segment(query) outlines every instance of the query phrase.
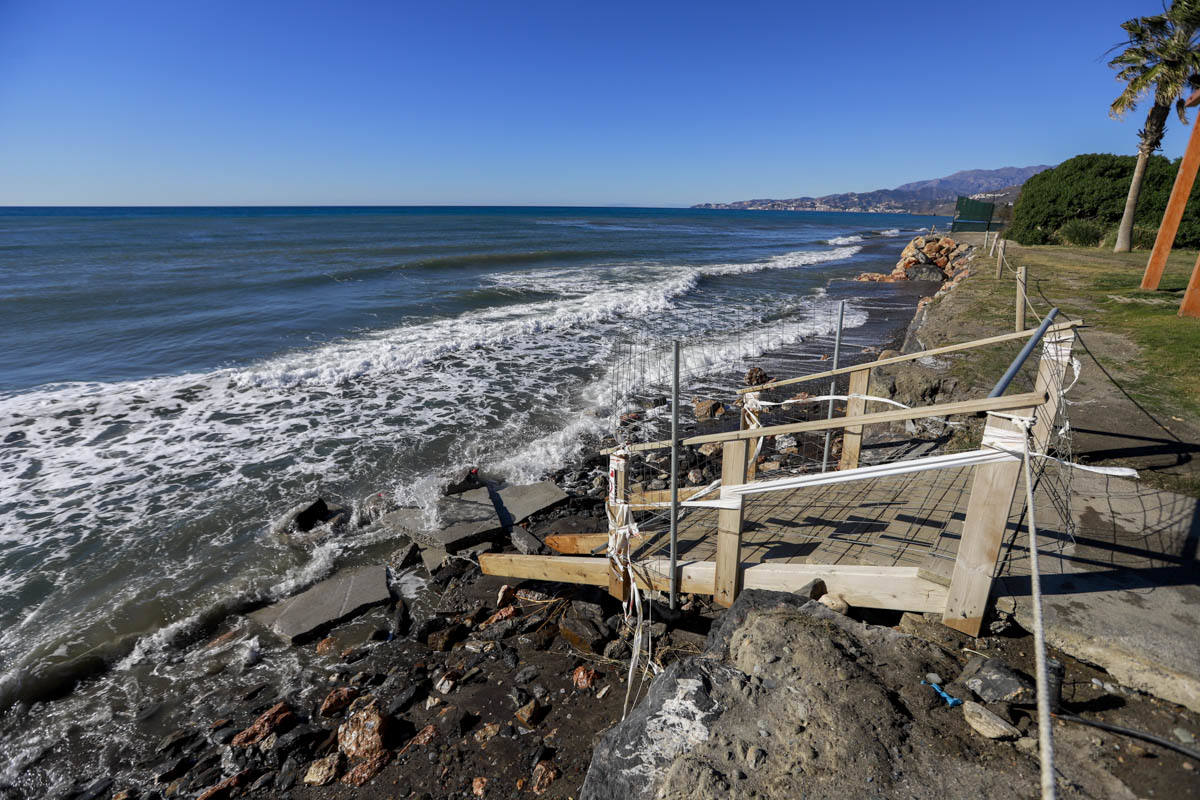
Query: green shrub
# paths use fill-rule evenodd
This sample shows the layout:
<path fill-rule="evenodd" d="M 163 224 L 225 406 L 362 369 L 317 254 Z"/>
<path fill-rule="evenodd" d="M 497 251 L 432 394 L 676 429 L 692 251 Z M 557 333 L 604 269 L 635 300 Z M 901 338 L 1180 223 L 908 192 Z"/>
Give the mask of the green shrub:
<path fill-rule="evenodd" d="M 1131 233 L 1131 245 L 1133 250 L 1152 250 L 1157 236 L 1157 228 L 1149 228 L 1142 226 L 1134 226 Z M 1106 249 L 1112 249 L 1115 245 L 1118 228 L 1114 226 L 1104 234 L 1101 246 Z M 1177 236 L 1176 245 L 1179 245 L 1180 240 Z"/>
<path fill-rule="evenodd" d="M 1057 236 L 1063 243 L 1083 247 L 1093 247 L 1100 244 L 1104 236 L 1104 228 L 1097 220 L 1075 219 L 1067 222 L 1057 231 Z"/>
<path fill-rule="evenodd" d="M 1102 231 L 1111 231 L 1119 225 L 1136 160 L 1135 156 L 1119 156 L 1108 154 L 1087 154 L 1071 158 L 1056 167 L 1033 176 L 1025 183 L 1014 208 L 1010 237 L 1022 245 L 1046 244 L 1071 222 L 1094 221 Z M 1152 156 L 1148 162 L 1135 218 L 1135 247 L 1142 247 L 1148 230 L 1151 246 L 1174 182 L 1178 164 L 1160 156 Z M 1200 248 L 1200 181 L 1192 191 L 1174 246 Z"/>

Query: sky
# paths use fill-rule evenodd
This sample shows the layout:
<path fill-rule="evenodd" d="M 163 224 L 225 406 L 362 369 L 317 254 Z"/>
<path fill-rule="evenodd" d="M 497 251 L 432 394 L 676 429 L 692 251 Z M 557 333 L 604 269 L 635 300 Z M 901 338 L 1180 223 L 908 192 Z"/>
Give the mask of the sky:
<path fill-rule="evenodd" d="M 1107 117 L 1108 106 L 1120 91 L 1106 53 L 1121 41 L 1120 21 L 1161 11 L 1161 0 L 1014 0 L 1010 3 L 944 2 L 707 2 L 537 2 L 225 0 L 0 0 L 0 205 L 421 204 L 671 205 L 872 190 L 967 170 L 1054 163 L 1084 152 L 1134 153 L 1145 106 L 1118 122 Z M 1188 130 L 1172 115 L 1162 153 L 1181 156 Z"/>

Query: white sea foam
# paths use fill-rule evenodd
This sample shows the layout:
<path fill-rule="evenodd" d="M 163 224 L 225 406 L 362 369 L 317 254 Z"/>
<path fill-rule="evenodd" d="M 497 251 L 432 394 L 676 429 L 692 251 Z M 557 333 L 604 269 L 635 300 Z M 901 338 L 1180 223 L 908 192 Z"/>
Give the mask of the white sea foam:
<path fill-rule="evenodd" d="M 901 232 L 899 228 L 890 228 L 879 232 L 883 236 L 898 236 Z"/>
<path fill-rule="evenodd" d="M 704 275 L 717 276 L 747 274 L 768 270 L 781 269 L 792 269 L 847 259 L 860 252 L 862 248 L 857 246 L 842 246 L 831 250 L 811 251 L 797 251 L 775 256 L 765 260 L 751 262 L 715 265 L 702 267 L 701 271 Z"/>
<path fill-rule="evenodd" d="M 858 243 L 864 241 L 863 236 L 855 234 L 847 235 L 834 237 L 826 241 L 831 245 L 845 245 Z"/>

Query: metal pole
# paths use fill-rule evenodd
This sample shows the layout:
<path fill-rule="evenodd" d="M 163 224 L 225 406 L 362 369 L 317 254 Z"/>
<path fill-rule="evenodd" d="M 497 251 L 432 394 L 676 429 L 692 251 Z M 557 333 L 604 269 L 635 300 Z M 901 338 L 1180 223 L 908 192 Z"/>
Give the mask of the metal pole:
<path fill-rule="evenodd" d="M 845 300 L 839 302 L 838 321 L 835 338 L 832 370 L 838 369 L 839 364 L 840 346 L 844 316 Z M 822 465 L 822 472 L 827 472 L 831 446 L 831 430 L 827 430 L 825 436 L 824 449 Z M 832 398 L 828 403 L 828 412 L 827 419 L 833 419 L 834 403 Z M 830 394 L 834 393 L 836 389 L 836 378 L 830 381 Z"/>
<path fill-rule="evenodd" d="M 1042 321 L 1039 327 L 1027 342 L 989 394 L 988 397 L 999 397 L 1004 393 L 1015 376 L 1059 313 L 1059 309 L 1055 307 L 1050 310 Z"/>
<path fill-rule="evenodd" d="M 675 611 L 678 607 L 677 538 L 677 523 L 679 511 L 678 482 L 679 437 L 678 433 L 680 369 L 680 342 L 676 339 L 673 344 L 673 379 L 672 388 L 671 457 L 670 487 L 671 497 L 669 537 L 670 539 L 670 610 Z"/>

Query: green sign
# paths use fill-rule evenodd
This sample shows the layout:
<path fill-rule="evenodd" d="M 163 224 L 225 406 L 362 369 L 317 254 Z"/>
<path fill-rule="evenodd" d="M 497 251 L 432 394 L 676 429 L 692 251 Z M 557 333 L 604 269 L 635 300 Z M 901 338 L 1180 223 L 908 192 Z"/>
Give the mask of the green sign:
<path fill-rule="evenodd" d="M 995 204 L 976 200 L 966 197 L 958 196 L 956 210 L 951 231 L 985 231 L 990 230 Z"/>

